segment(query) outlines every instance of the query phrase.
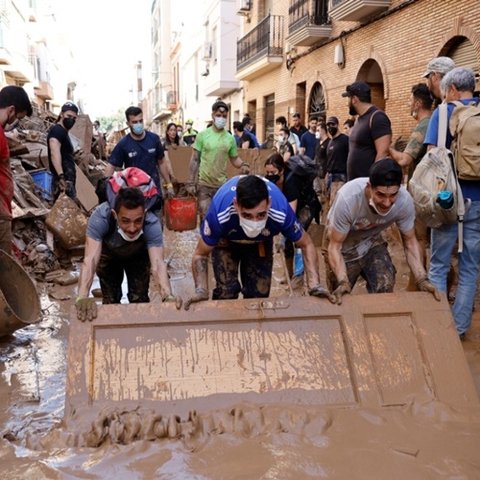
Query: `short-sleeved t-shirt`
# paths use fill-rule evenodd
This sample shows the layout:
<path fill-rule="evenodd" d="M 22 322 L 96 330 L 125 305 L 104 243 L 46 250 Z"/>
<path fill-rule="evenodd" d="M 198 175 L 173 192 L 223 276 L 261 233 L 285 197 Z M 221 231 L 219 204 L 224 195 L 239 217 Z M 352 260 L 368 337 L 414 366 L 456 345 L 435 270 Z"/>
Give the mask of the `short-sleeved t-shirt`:
<path fill-rule="evenodd" d="M 396 201 L 387 215 L 383 216 L 376 214 L 369 205 L 365 193 L 365 188 L 369 179 L 362 177 L 346 183 L 338 192 L 334 203 L 328 214 L 327 221 L 328 227 L 347 235 L 342 247 L 342 253 L 345 261 L 352 261 L 364 257 L 371 248 L 383 242 L 381 232 L 394 223 L 396 223 L 402 234 L 414 229 L 415 212 L 413 200 L 405 188 L 401 185 Z"/>
<path fill-rule="evenodd" d="M 158 168 L 158 161 L 164 159 L 164 150 L 159 136 L 155 133 L 146 131 L 143 139 L 139 140 L 134 139 L 130 134 L 122 138 L 117 144 L 113 150 L 108 162 L 113 166 L 122 168 L 133 167 L 139 168 L 148 174 L 154 181 L 159 191 L 160 196 L 161 192 L 160 178 Z"/>
<path fill-rule="evenodd" d="M 117 225 L 112 213 L 111 208 L 108 202 L 103 202 L 95 208 L 88 221 L 86 235 L 94 240 L 107 243 L 112 250 L 115 250 L 115 247 L 121 248 L 127 246 L 131 243 L 124 240 L 117 231 Z M 151 212 L 147 211 L 145 217 L 143 228 L 143 234 L 140 238 L 147 249 L 153 247 L 163 247 L 163 239 L 162 230 L 159 218 Z"/>
<path fill-rule="evenodd" d="M 432 114 L 425 136 L 424 144 L 427 146 L 430 145 L 438 146 L 438 135 L 439 113 L 438 106 Z M 461 187 L 464 198 L 468 198 L 474 201 L 480 201 L 480 181 L 475 180 L 471 181 L 463 180 L 459 179 L 459 183 Z M 446 148 L 450 148 L 453 139 L 449 129 L 447 129 Z M 448 125 L 452 114 L 452 113 L 455 108 L 455 103 L 448 103 Z M 461 102 L 467 105 L 470 103 L 477 101 L 477 99 L 471 98 L 469 99 L 462 99 Z"/>
<path fill-rule="evenodd" d="M 287 200 L 281 191 L 271 182 L 265 179 L 272 201 L 266 225 L 260 235 L 254 239 L 247 237 L 239 223 L 239 217 L 232 200 L 236 197 L 236 186 L 241 176 L 235 176 L 223 185 L 216 193 L 208 210 L 205 218 L 201 225 L 201 235 L 206 244 L 210 246 L 216 246 L 221 239 L 242 243 L 251 243 L 263 241 L 271 241 L 274 236 L 280 233 L 293 242 L 298 241 L 303 234 L 303 228 L 297 219 Z"/>
<path fill-rule="evenodd" d="M 349 139 L 347 135 L 341 133 L 337 136 L 331 139 L 327 148 L 327 153 L 326 172 L 333 174 L 346 174 L 347 168 L 347 161 L 349 150 Z"/>
<path fill-rule="evenodd" d="M 304 148 L 305 148 L 305 154 L 313 160 L 315 158 L 315 154 L 317 143 L 319 143 L 319 141 L 314 134 L 309 131 L 306 131 L 302 136 L 300 142 L 300 146 Z"/>
<path fill-rule="evenodd" d="M 9 149 L 3 128 L 0 124 L 0 219 L 9 220 L 12 218 L 12 211 L 11 204 L 14 192 L 13 175 L 11 169 L 9 155 Z"/>
<path fill-rule="evenodd" d="M 230 158 L 236 158 L 238 154 L 237 146 L 233 135 L 224 129 L 217 131 L 210 127 L 198 134 L 192 147 L 200 153 L 199 184 L 217 188 L 225 182 L 227 178 L 227 163 Z"/>
<path fill-rule="evenodd" d="M 372 105 L 363 115 L 359 116 L 350 132 L 349 139 L 349 153 L 347 163 L 347 177 L 349 181 L 359 177 L 367 177 L 371 166 L 375 160 L 377 152 L 376 151 L 375 140 L 392 133 L 390 120 L 387 115 L 383 111 Z M 370 119 L 372 115 L 371 127 L 370 126 Z"/>
<path fill-rule="evenodd" d="M 74 156 L 74 149 L 67 130 L 57 123 L 49 131 L 47 137 L 48 154 L 49 162 L 49 167 L 54 179 L 58 179 L 58 174 L 53 166 L 49 141 L 51 137 L 57 139 L 60 144 L 60 150 L 62 162 L 62 169 L 66 180 L 71 181 L 75 184 L 76 178 L 76 172 Z"/>

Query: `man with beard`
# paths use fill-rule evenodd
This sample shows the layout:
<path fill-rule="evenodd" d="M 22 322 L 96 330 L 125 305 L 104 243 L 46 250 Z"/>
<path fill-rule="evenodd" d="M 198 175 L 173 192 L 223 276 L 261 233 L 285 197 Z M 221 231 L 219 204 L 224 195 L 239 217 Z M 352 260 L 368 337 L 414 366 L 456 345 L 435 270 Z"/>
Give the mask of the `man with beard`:
<path fill-rule="evenodd" d="M 412 197 L 401 184 L 403 177 L 402 169 L 393 159 L 385 158 L 372 164 L 368 178 L 362 177 L 346 183 L 338 192 L 335 202 L 328 214 L 326 243 L 324 253 L 327 272 L 327 285 L 335 297 L 338 304 L 342 302 L 343 295 L 350 293 L 360 275 L 366 280 L 367 292 L 372 293 L 394 292 L 396 270 L 388 251 L 387 245 L 381 233 L 394 223 L 398 226 L 402 239 L 407 263 L 415 279 L 418 290 L 432 293 L 438 301 L 441 296 L 429 280 L 421 261 L 420 248 L 414 232 L 415 211 Z"/>
<path fill-rule="evenodd" d="M 115 167 L 120 168 L 136 167 L 141 169 L 152 178 L 159 192 L 159 199 L 156 205 L 152 206 L 152 212 L 157 212 L 161 209 L 162 205 L 161 189 L 159 171 L 166 183 L 164 186 L 167 194 L 170 198 L 174 195 L 174 191 L 170 175 L 168 163 L 165 159 L 164 149 L 159 136 L 152 132 L 146 131 L 144 127 L 143 116 L 143 112 L 139 107 L 131 106 L 125 112 L 125 116 L 130 133 L 121 139 L 114 148 L 109 159 L 109 163 L 104 171 L 107 178 L 113 174 Z"/>
<path fill-rule="evenodd" d="M 371 103 L 371 91 L 369 85 L 363 81 L 359 81 L 347 86 L 346 90 L 341 96 L 349 98 L 349 115 L 359 115 L 351 130 L 349 138 L 349 153 L 347 163 L 347 179 L 352 180 L 359 177 L 368 177 L 370 167 L 375 161 L 389 156 L 389 148 L 391 143 L 392 133 L 390 120 L 386 114 Z"/>
<path fill-rule="evenodd" d="M 436 106 L 443 101 L 443 96 L 441 90 L 441 82 L 444 76 L 455 67 L 454 61 L 449 57 L 442 57 L 444 56 L 434 58 L 428 63 L 427 68 L 423 75 L 426 79 L 428 88 L 435 99 L 435 106 Z"/>
<path fill-rule="evenodd" d="M 74 150 L 68 132 L 75 124 L 79 111 L 77 106 L 71 102 L 67 102 L 61 107 L 61 112 L 56 123 L 50 130 L 47 136 L 47 140 L 49 164 L 49 169 L 53 176 L 53 195 L 55 199 L 64 191 L 71 199 L 76 199 L 76 165 L 74 159 Z"/>

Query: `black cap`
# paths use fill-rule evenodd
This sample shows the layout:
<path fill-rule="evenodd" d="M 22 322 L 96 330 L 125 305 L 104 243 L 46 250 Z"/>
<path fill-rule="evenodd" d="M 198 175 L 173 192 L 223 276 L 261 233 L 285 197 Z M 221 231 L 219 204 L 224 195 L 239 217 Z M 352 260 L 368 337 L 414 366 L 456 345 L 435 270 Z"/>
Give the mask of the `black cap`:
<path fill-rule="evenodd" d="M 403 174 L 402 167 L 394 160 L 386 156 L 385 158 L 375 161 L 370 168 L 369 173 L 369 179 L 372 187 L 383 186 L 401 185 L 403 178 Z"/>
<path fill-rule="evenodd" d="M 337 117 L 333 116 L 329 117 L 328 117 L 326 122 L 327 126 L 329 124 L 333 124 L 338 125 L 339 123 L 339 121 Z"/>
<path fill-rule="evenodd" d="M 74 113 L 78 114 L 79 110 L 77 106 L 72 102 L 67 102 L 62 106 L 61 110 L 62 112 L 71 111 L 76 112 Z"/>
<path fill-rule="evenodd" d="M 367 83 L 360 81 L 351 84 L 346 87 L 346 91 L 342 93 L 342 97 L 350 97 L 354 96 L 363 97 L 370 95 L 371 91 L 370 87 Z"/>

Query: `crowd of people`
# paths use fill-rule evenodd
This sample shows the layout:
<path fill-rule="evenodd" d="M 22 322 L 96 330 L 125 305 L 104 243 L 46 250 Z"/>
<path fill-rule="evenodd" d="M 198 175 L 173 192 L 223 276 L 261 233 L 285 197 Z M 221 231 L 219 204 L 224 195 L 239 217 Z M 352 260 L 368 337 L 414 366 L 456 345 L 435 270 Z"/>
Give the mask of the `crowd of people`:
<path fill-rule="evenodd" d="M 467 208 L 462 224 L 463 237 L 458 239 L 458 225 L 454 223 L 430 229 L 416 217 L 415 205 L 406 183 L 427 151 L 439 145 L 441 136 L 445 133 L 447 149 L 454 139 L 447 125 L 439 120 L 439 107 L 447 103 L 448 119 L 459 105 L 477 104 L 474 73 L 471 69 L 459 67 L 449 57 L 436 57 L 429 62 L 422 81 L 410 87 L 409 114 L 418 121 L 404 149 L 392 143 L 392 128 L 388 115 L 373 104 L 370 86 L 362 81 L 351 82 L 342 94 L 348 103 L 348 117 L 342 124 L 337 117 L 310 116 L 306 127 L 298 113 L 294 114 L 290 126 L 285 116 L 277 116 L 275 142 L 265 163 L 263 175 L 250 175 L 250 166 L 237 154 L 240 148 L 265 149 L 256 136 L 254 123 L 248 115 L 228 128 L 229 106 L 219 99 L 213 104 L 208 128 L 196 131 L 190 118 L 183 126 L 168 123 L 164 139 L 145 129 L 142 109 L 130 106 L 125 113 L 129 132 L 112 150 L 106 170 L 108 198 L 95 209 L 89 219 L 77 301 L 78 317 L 83 320 L 95 318 L 95 300 L 88 296 L 95 273 L 99 276 L 104 303 L 120 303 L 122 277 L 127 276 L 129 302 L 148 302 L 150 271 L 159 284 L 163 300 L 175 302 L 179 308 L 182 300 L 173 295 L 164 260 L 161 212 L 165 197 L 175 196 L 169 151 L 179 146 L 192 146 L 188 180 L 184 186 L 187 193 L 197 197 L 200 222 L 199 239 L 192 256 L 192 268 L 195 290 L 184 306 L 209 299 L 256 298 L 270 296 L 274 248 L 283 250 L 289 277 L 295 276 L 293 265 L 294 249 L 301 251 L 307 291 L 311 296 L 324 297 L 339 305 L 344 295 L 349 294 L 360 276 L 365 280 L 368 293 L 393 292 L 396 272 L 383 232 L 392 225 L 398 226 L 411 276 L 408 289 L 429 292 L 439 301 L 441 293 L 447 293 L 447 279 L 455 246 L 459 240 L 464 247 L 458 255 L 458 283 L 453 300 L 452 311 L 458 334 L 462 340 L 470 327 L 480 265 L 480 177 L 458 180 Z M 69 101 L 62 106 L 57 122 L 48 134 L 48 151 L 55 196 L 63 192 L 75 199 L 75 166 L 72 147 L 68 134 L 78 115 L 78 106 Z M 0 183 L 1 187 L 0 247 L 9 251 L 11 212 L 11 174 L 8 162 L 8 148 L 0 147 Z M 6 87 L 0 93 L 0 124 L 4 127 L 18 118 L 31 114 L 31 106 L 18 87 Z M 326 223 L 321 249 L 327 273 L 327 287 L 320 285 L 318 252 L 307 231 L 312 221 Z M 211 296 L 208 283 L 208 257 L 212 260 L 215 283 Z M 227 167 L 229 162 L 239 173 L 228 180 Z M 0 130 L 0 139 L 4 145 L 4 132 Z"/>

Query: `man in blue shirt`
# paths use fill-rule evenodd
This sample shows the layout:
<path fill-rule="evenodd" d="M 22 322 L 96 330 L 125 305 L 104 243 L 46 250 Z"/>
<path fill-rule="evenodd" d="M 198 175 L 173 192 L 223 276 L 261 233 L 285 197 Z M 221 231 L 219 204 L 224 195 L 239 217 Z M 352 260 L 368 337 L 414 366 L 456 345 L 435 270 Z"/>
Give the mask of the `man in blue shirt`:
<path fill-rule="evenodd" d="M 168 196 L 173 196 L 174 192 L 167 162 L 165 160 L 164 151 L 159 137 L 157 134 L 144 130 L 143 113 L 141 109 L 137 107 L 131 106 L 125 112 L 127 124 L 131 132 L 121 139 L 113 150 L 104 173 L 107 178 L 113 174 L 115 167 L 122 169 L 129 167 L 135 167 L 139 168 L 149 175 L 154 181 L 159 193 L 162 191 L 160 181 L 159 170 L 166 183 L 165 188 Z M 159 194 L 159 201 L 152 210 L 160 210 L 162 205 L 161 196 Z"/>
<path fill-rule="evenodd" d="M 318 271 L 318 258 L 316 249 L 309 235 L 303 229 L 281 191 L 270 181 L 254 175 L 233 177 L 220 188 L 214 197 L 204 220 L 201 225 L 201 237 L 193 254 L 192 269 L 196 289 L 194 296 L 187 301 L 185 306 L 187 310 L 191 303 L 208 299 L 208 256 L 212 252 L 212 261 L 216 284 L 211 299 L 236 299 L 241 291 L 244 298 L 260 298 L 269 296 L 273 263 L 273 237 L 280 232 L 302 249 L 310 295 L 329 298 L 333 303 L 334 299 L 326 289 L 320 286 Z M 240 268 L 240 282 L 237 276 Z"/>
<path fill-rule="evenodd" d="M 315 157 L 315 153 L 317 145 L 320 142 L 316 135 L 317 127 L 317 118 L 310 116 L 309 119 L 309 128 L 302 136 L 300 140 L 300 155 L 306 155 L 313 160 Z"/>
<path fill-rule="evenodd" d="M 463 251 L 458 256 L 458 270 L 459 280 L 452 311 L 458 333 L 461 340 L 465 340 L 465 333 L 470 327 L 473 308 L 480 268 L 480 231 L 478 227 L 480 220 L 480 180 L 460 180 L 459 181 L 464 199 L 469 199 L 471 203 L 464 217 L 463 226 Z M 447 277 L 453 250 L 456 244 L 458 235 L 458 223 L 442 225 L 438 228 L 433 228 L 431 234 L 431 253 L 429 277 L 434 285 L 442 292 L 446 292 L 447 286 Z M 445 100 L 448 104 L 448 114 L 446 147 L 450 149 L 452 138 L 448 127 L 450 118 L 455 107 L 454 101 L 460 101 L 466 105 L 479 100 L 472 97 L 475 89 L 475 75 L 471 69 L 458 67 L 449 71 L 443 78 L 441 82 L 441 89 L 445 96 Z M 429 150 L 438 145 L 439 106 L 436 108 L 430 120 L 424 142 Z"/>

